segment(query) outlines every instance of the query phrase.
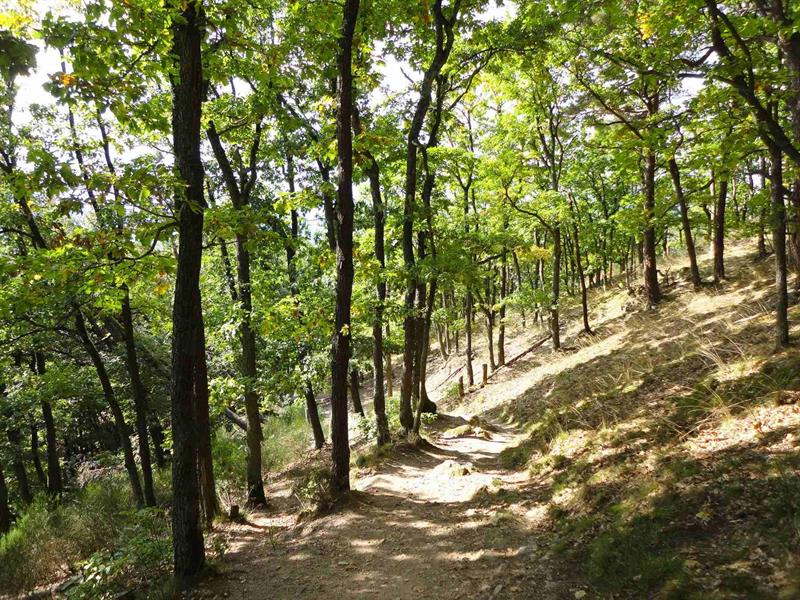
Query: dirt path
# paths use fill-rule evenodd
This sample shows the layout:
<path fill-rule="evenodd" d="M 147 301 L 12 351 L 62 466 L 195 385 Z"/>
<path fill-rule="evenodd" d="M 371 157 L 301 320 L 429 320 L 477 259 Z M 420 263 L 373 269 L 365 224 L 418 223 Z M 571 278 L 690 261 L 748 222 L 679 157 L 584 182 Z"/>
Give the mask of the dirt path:
<path fill-rule="evenodd" d="M 537 492 L 523 474 L 501 469 L 498 454 L 513 441 L 513 430 L 484 423 L 484 427 L 470 427 L 463 417 L 442 416 L 434 428 L 434 446 L 399 449 L 372 472 L 355 479 L 353 499 L 331 515 L 298 524 L 290 511 L 252 515 L 251 523 L 230 529 L 230 549 L 221 564 L 222 574 L 205 586 L 202 596 L 238 599 L 339 599 L 376 598 L 419 600 L 429 598 L 571 598 L 583 596 L 560 564 L 551 564 L 547 550 L 547 532 L 537 529 Z"/>

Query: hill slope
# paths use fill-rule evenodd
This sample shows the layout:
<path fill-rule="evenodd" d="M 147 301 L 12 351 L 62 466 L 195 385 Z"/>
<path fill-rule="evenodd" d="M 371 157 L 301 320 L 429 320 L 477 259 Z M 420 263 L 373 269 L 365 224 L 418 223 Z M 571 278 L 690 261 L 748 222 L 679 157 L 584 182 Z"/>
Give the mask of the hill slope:
<path fill-rule="evenodd" d="M 493 374 L 486 387 L 472 390 L 461 403 L 443 394 L 458 377 L 460 357 L 440 362 L 430 380 L 445 414 L 425 432 L 431 444 L 397 446 L 387 457 L 362 456 L 354 497 L 333 513 L 313 520 L 298 520 L 289 474 L 275 483 L 277 509 L 225 530 L 232 548 L 208 594 L 246 598 L 384 597 L 391 598 L 800 598 L 800 404 L 800 354 L 795 348 L 773 355 L 770 264 L 753 264 L 752 248 L 743 243 L 729 250 L 729 281 L 694 293 L 683 281 L 671 286 L 659 310 L 625 313 L 628 295 L 619 289 L 594 296 L 592 322 L 598 335 L 586 338 L 567 330 L 567 351 L 554 354 L 545 346 L 524 353 L 543 333 L 535 328 L 515 332 L 506 354 L 515 361 Z"/>

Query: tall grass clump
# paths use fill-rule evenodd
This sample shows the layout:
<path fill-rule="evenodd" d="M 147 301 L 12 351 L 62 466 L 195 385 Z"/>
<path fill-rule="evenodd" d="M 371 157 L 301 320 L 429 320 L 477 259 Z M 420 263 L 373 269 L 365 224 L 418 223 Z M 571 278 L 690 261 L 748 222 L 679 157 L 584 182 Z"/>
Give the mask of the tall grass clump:
<path fill-rule="evenodd" d="M 265 469 L 273 472 L 279 471 L 293 461 L 309 448 L 312 439 L 310 427 L 306 418 L 304 402 L 297 402 L 285 408 L 279 415 L 267 417 L 262 426 L 263 435 L 262 450 L 263 464 Z M 327 424 L 323 421 L 323 427 L 327 430 Z"/>

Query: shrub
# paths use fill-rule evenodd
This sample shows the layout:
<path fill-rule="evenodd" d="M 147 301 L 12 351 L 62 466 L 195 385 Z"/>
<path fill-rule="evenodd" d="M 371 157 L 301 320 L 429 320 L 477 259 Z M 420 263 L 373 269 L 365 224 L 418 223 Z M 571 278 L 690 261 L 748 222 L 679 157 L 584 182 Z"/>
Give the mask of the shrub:
<path fill-rule="evenodd" d="M 91 482 L 84 488 L 75 492 L 62 504 L 50 507 L 47 498 L 40 496 L 17 521 L 12 531 L 0 539 L 0 587 L 4 592 L 15 593 L 46 583 L 52 583 L 73 574 L 76 564 L 79 570 L 67 594 L 75 598 L 102 598 L 132 585 L 134 581 L 152 581 L 158 573 L 168 574 L 171 545 L 169 541 L 169 521 L 162 509 L 137 509 L 132 501 L 125 476 L 114 476 Z"/>
<path fill-rule="evenodd" d="M 311 469 L 301 478 L 296 483 L 293 489 L 293 493 L 299 502 L 302 513 L 314 515 L 324 511 L 330 507 L 333 502 L 333 498 L 330 486 L 331 472 L 329 468 L 325 467 L 317 467 Z"/>
<path fill-rule="evenodd" d="M 155 509 L 137 510 L 127 526 L 118 531 L 112 549 L 105 549 L 94 553 L 81 565 L 80 570 L 72 585 L 67 590 L 66 596 L 71 600 L 87 600 L 101 598 L 113 598 L 121 590 L 142 587 L 147 587 L 153 583 L 154 575 L 168 576 L 171 562 L 171 542 L 165 516 L 161 510 Z"/>

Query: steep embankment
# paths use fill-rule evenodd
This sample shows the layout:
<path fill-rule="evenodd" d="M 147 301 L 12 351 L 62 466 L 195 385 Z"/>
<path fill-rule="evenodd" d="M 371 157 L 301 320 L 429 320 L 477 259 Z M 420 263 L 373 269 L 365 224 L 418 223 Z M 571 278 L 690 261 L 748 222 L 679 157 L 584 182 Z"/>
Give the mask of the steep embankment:
<path fill-rule="evenodd" d="M 729 282 L 695 292 L 682 281 L 668 287 L 664 303 L 657 311 L 630 311 L 630 298 L 620 289 L 594 295 L 592 321 L 598 335 L 584 338 L 568 328 L 565 352 L 554 354 L 544 345 L 495 372 L 485 388 L 474 389 L 460 406 L 452 396 L 440 403 L 445 412 L 479 420 L 444 417 L 427 429 L 432 445 L 398 447 L 386 457 L 368 457 L 354 479 L 358 491 L 346 505 L 321 518 L 298 521 L 288 475 L 273 483 L 274 512 L 251 516 L 251 524 L 228 527 L 230 551 L 207 594 L 239 598 L 576 598 L 800 598 L 798 553 L 800 549 L 800 391 L 800 356 L 796 349 L 773 354 L 770 263 L 754 263 L 751 248 L 744 244 L 728 250 Z M 440 400 L 457 379 L 461 360 L 440 361 L 430 382 Z M 531 328 L 513 335 L 506 354 L 513 359 L 543 335 Z"/>

